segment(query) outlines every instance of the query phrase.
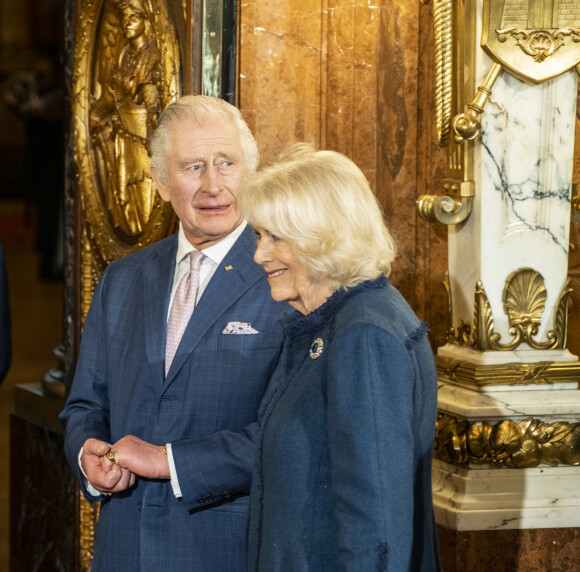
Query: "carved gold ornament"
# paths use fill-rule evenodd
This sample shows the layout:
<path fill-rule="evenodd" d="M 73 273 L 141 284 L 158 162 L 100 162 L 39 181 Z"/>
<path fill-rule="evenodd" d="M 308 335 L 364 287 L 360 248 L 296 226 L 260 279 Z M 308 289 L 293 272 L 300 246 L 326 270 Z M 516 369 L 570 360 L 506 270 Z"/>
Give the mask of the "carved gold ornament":
<path fill-rule="evenodd" d="M 563 383 L 580 383 L 580 362 L 576 361 L 557 362 L 553 361 L 545 361 L 528 363 L 524 362 L 513 362 L 498 364 L 481 364 L 437 355 L 435 359 L 439 378 L 448 380 L 452 384 L 474 389 L 493 386 L 510 386 L 543 385 Z"/>
<path fill-rule="evenodd" d="M 529 31 L 514 27 L 511 27 L 496 31 L 500 42 L 505 42 L 512 37 L 523 52 L 532 57 L 533 60 L 540 63 L 554 54 L 557 50 L 563 46 L 565 37 L 571 36 L 574 42 L 580 42 L 580 30 L 571 28 L 561 29 L 552 32 L 548 30 L 535 30 Z"/>
<path fill-rule="evenodd" d="M 562 421 L 551 423 L 531 418 L 526 419 L 518 423 L 508 419 L 498 421 L 492 424 L 484 421 L 470 421 L 439 412 L 436 427 L 436 434 L 434 450 L 435 457 L 445 462 L 457 465 L 484 464 L 514 468 L 529 468 L 541 465 L 580 465 L 580 424 Z"/>
<path fill-rule="evenodd" d="M 97 503 L 91 505 L 84 496 L 79 488 L 77 494 L 79 510 L 79 568 L 81 572 L 89 572 L 91 567 L 96 529 L 101 506 Z"/>
<path fill-rule="evenodd" d="M 175 219 L 171 207 L 161 200 L 149 175 L 149 161 L 147 143 L 162 109 L 179 95 L 179 48 L 165 2 L 153 0 L 89 0 L 82 3 L 82 11 L 78 25 L 72 99 L 74 130 L 75 158 L 81 195 L 82 212 L 83 264 L 90 264 L 91 283 L 87 285 L 86 297 L 90 298 L 94 284 L 108 263 L 174 232 Z"/>
<path fill-rule="evenodd" d="M 484 17 L 482 33 L 482 47 L 490 57 L 500 64 L 513 75 L 531 84 L 538 84 L 568 71 L 580 63 L 580 0 L 570 0 L 566 2 L 522 2 L 518 0 L 484 0 Z"/>
<path fill-rule="evenodd" d="M 454 25 L 453 10 L 453 0 L 433 0 L 434 33 L 435 51 L 435 90 L 436 112 L 436 126 L 439 145 L 444 148 L 449 145 L 451 130 L 453 74 L 453 29 Z"/>
<path fill-rule="evenodd" d="M 573 290 L 567 282 L 559 297 L 554 316 L 553 329 L 548 332 L 546 341 L 537 341 L 535 337 L 540 327 L 547 297 L 543 276 L 532 268 L 525 268 L 514 272 L 507 277 L 503 293 L 504 310 L 508 317 L 509 325 L 509 332 L 514 338 L 508 343 L 500 343 L 501 335 L 494 331 L 494 321 L 491 306 L 481 281 L 476 281 L 473 331 L 469 323 L 460 322 L 458 328 L 451 328 L 447 335 L 447 341 L 461 345 L 467 345 L 481 351 L 513 351 L 523 343 L 527 344 L 533 349 L 542 350 L 565 349 L 567 330 L 568 300 Z"/>

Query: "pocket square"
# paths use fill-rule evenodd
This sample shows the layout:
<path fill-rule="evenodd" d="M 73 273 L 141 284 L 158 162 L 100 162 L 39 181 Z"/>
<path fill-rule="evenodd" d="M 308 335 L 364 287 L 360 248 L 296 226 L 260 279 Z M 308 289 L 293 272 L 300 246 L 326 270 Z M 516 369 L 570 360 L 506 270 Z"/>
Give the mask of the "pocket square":
<path fill-rule="evenodd" d="M 229 322 L 225 328 L 222 333 L 225 334 L 258 334 L 259 332 L 253 328 L 250 323 L 234 321 L 235 322 Z"/>

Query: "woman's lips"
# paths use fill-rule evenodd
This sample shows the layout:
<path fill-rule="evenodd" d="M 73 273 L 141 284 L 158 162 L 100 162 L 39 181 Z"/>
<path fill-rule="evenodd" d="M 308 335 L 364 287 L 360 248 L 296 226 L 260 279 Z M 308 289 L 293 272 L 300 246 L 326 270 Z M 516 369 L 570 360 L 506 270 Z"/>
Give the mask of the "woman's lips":
<path fill-rule="evenodd" d="M 286 269 L 279 269 L 277 270 L 271 271 L 267 271 L 268 277 L 269 278 L 275 278 L 281 275 L 286 272 Z"/>

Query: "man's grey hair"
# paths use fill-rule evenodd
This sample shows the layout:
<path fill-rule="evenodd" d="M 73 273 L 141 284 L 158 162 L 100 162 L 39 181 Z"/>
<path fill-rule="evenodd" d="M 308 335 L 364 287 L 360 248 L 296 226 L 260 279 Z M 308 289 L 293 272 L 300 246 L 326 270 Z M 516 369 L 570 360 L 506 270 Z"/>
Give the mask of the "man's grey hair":
<path fill-rule="evenodd" d="M 188 95 L 182 97 L 169 105 L 160 115 L 157 127 L 151 138 L 149 145 L 151 157 L 151 166 L 157 170 L 162 183 L 168 183 L 168 160 L 172 150 L 171 137 L 171 126 L 177 123 L 190 122 L 202 127 L 217 121 L 231 121 L 237 128 L 240 144 L 243 150 L 245 163 L 249 173 L 254 173 L 258 167 L 259 157 L 257 144 L 248 126 L 237 108 L 224 100 L 210 96 L 200 95 Z"/>

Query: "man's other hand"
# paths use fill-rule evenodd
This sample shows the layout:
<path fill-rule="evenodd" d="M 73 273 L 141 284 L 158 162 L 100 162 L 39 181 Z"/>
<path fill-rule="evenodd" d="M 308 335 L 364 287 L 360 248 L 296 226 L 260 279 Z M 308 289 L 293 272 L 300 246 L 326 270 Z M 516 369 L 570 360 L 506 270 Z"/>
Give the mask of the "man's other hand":
<path fill-rule="evenodd" d="M 85 441 L 81 458 L 81 463 L 88 480 L 95 489 L 102 493 L 114 493 L 123 491 L 134 485 L 136 477 L 132 472 L 109 460 L 106 455 L 111 450 L 107 443 L 92 438 Z"/>

